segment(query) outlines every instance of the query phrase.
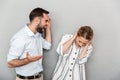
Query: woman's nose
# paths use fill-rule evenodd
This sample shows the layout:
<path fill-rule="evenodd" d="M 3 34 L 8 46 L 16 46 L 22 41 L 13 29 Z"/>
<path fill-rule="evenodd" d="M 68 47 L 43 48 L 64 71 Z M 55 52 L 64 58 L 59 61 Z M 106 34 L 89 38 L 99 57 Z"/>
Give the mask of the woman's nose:
<path fill-rule="evenodd" d="M 79 46 L 82 46 L 82 43 L 79 43 Z"/>

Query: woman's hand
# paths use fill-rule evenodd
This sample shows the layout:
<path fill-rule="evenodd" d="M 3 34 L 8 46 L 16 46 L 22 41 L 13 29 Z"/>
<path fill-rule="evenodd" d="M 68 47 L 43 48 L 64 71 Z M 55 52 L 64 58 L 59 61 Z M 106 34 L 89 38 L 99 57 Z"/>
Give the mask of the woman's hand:
<path fill-rule="evenodd" d="M 89 41 L 84 47 L 82 51 L 79 56 L 80 60 L 81 59 L 87 54 L 88 47 L 91 45 L 92 41 Z"/>
<path fill-rule="evenodd" d="M 77 32 L 76 31 L 72 38 L 73 40 L 74 41 L 77 36 Z"/>

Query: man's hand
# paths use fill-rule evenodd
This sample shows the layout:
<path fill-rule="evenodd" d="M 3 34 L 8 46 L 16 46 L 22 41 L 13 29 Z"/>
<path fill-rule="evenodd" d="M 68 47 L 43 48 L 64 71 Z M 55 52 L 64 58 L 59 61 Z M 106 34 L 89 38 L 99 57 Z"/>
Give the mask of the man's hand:
<path fill-rule="evenodd" d="M 47 22 L 46 29 L 50 29 L 51 26 L 51 22 L 50 18 Z"/>
<path fill-rule="evenodd" d="M 23 66 L 30 63 L 30 62 L 34 62 L 42 58 L 42 56 L 30 56 L 29 52 L 26 53 L 26 58 L 22 59 L 14 59 L 8 62 L 8 67 L 12 68 L 17 67 Z"/>
<path fill-rule="evenodd" d="M 31 56 L 28 51 L 26 54 L 26 59 L 30 62 L 34 62 L 42 58 L 42 56 Z"/>
<path fill-rule="evenodd" d="M 45 36 L 46 42 L 47 40 L 50 44 L 52 42 L 51 31 L 51 27 L 50 29 L 51 25 L 51 21 L 50 18 L 49 18 L 45 27 L 46 29 L 46 38 Z"/>

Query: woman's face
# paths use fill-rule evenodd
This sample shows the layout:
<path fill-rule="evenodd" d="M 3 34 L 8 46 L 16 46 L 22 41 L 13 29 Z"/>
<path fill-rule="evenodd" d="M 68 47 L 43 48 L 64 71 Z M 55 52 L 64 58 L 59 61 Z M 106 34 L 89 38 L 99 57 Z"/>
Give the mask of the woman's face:
<path fill-rule="evenodd" d="M 78 47 L 84 46 L 90 41 L 85 38 L 80 36 L 77 36 L 75 40 L 75 42 Z"/>

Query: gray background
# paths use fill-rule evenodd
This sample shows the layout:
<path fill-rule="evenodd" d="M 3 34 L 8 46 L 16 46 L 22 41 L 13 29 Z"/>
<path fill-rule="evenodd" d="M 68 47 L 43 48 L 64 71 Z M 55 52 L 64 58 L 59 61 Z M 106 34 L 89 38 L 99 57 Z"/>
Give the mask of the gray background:
<path fill-rule="evenodd" d="M 86 70 L 87 80 L 120 80 L 120 51 L 119 47 L 120 43 L 120 36 L 119 38 L 120 30 L 120 0 L 23 0 L 0 0 L 0 51 L 0 80 L 15 80 L 15 73 L 14 69 L 10 69 L 7 67 L 6 60 L 9 47 L 9 41 L 12 36 L 27 23 L 29 22 L 28 16 L 30 12 L 33 8 L 40 7 L 44 8 L 50 11 L 50 15 L 52 22 L 52 36 L 53 40 L 52 49 L 49 51 L 45 51 L 44 58 L 44 68 L 45 80 L 50 80 L 51 76 L 56 64 L 58 57 L 56 53 L 56 48 L 62 36 L 66 33 L 68 33 L 73 34 L 79 27 L 83 25 L 87 25 L 91 26 L 94 30 L 95 35 L 93 40 L 94 50 L 91 57 L 86 65 Z"/>

